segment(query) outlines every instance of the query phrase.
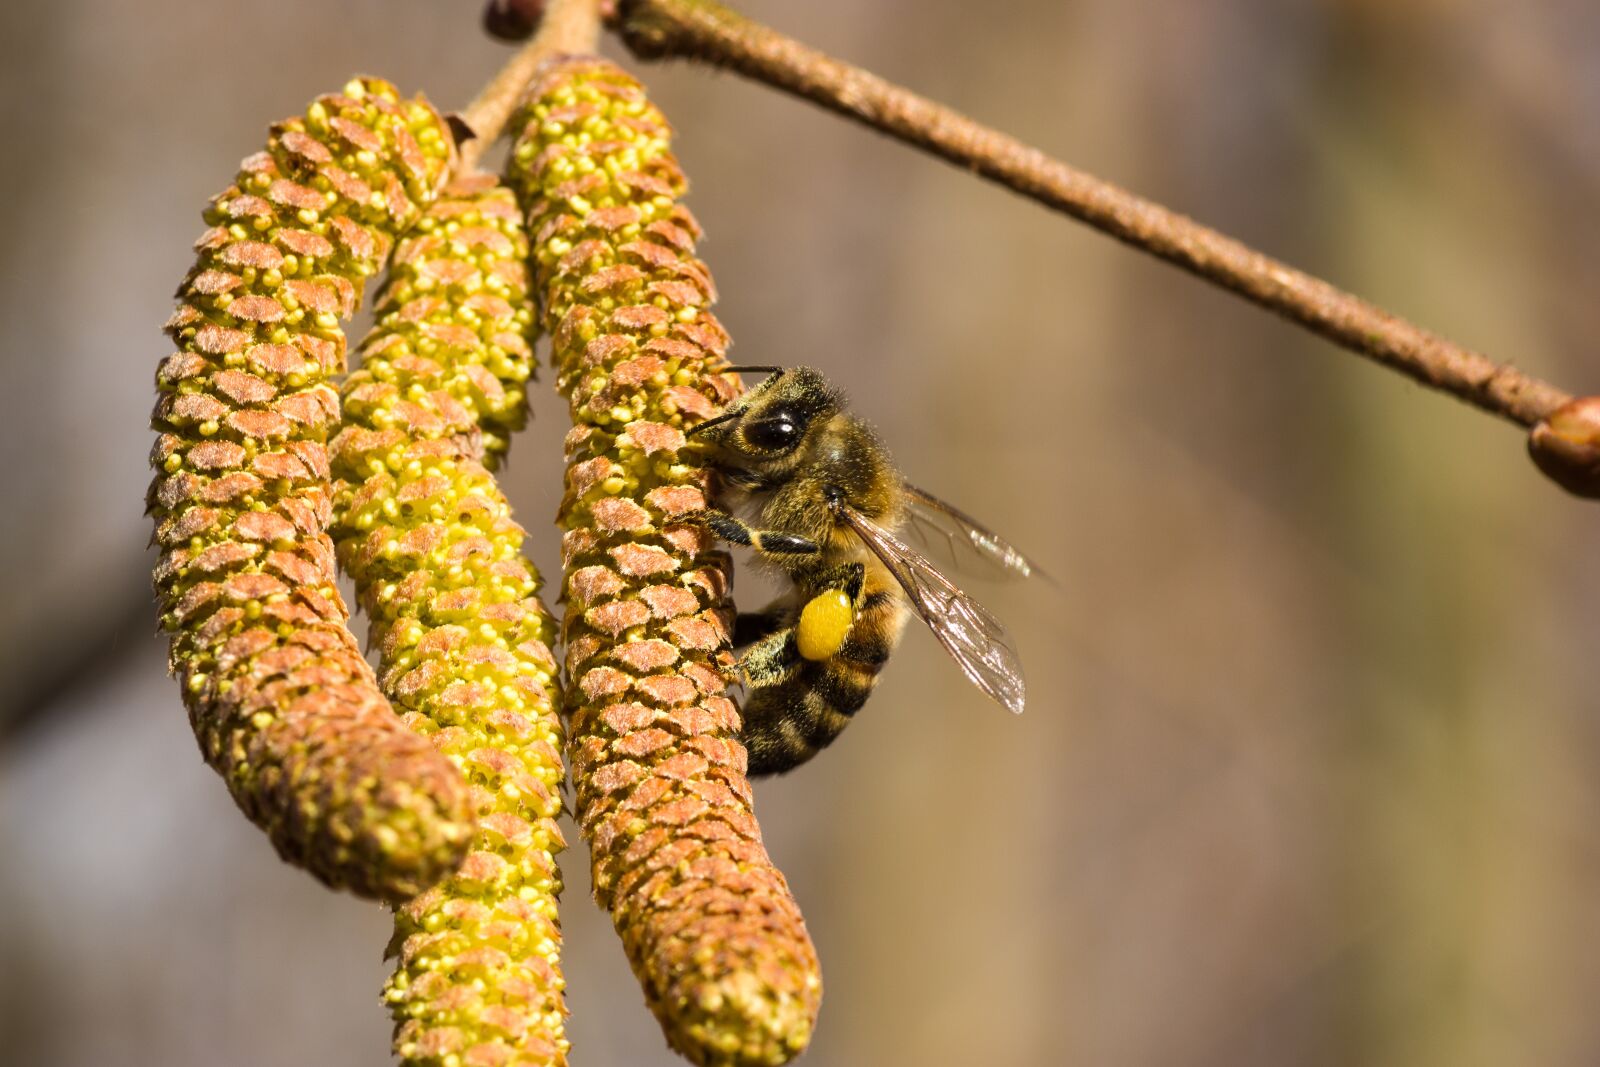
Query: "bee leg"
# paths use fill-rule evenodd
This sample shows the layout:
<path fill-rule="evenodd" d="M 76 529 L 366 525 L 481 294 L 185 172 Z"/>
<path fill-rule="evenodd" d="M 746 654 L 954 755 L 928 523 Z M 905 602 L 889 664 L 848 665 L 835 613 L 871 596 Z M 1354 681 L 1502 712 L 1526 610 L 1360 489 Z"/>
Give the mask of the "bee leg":
<path fill-rule="evenodd" d="M 738 668 L 748 688 L 755 689 L 778 685 L 790 679 L 802 663 L 794 626 L 788 626 L 770 634 L 751 645 L 740 658 Z"/>
<path fill-rule="evenodd" d="M 820 584 L 827 589 L 835 589 L 844 593 L 855 607 L 859 607 L 864 587 L 865 565 L 859 562 L 851 562 L 825 571 L 820 577 Z"/>
<path fill-rule="evenodd" d="M 830 619 L 818 620 L 815 607 L 809 620 L 805 608 L 797 612 L 792 602 L 782 598 L 758 613 L 742 613 L 736 617 L 733 642 L 735 647 L 748 646 L 738 666 L 751 689 L 787 682 L 803 660 L 828 659 L 846 639 L 862 600 L 865 571 L 864 564 L 853 562 L 825 570 L 816 576 L 815 585 L 820 591 L 805 607 L 822 602 L 837 603 L 840 596 L 846 601 L 838 606 L 844 610 Z"/>
<path fill-rule="evenodd" d="M 832 659 L 844 646 L 854 628 L 861 607 L 865 572 L 864 564 L 854 562 L 824 570 L 812 576 L 810 587 L 819 590 L 801 608 L 796 629 L 799 654 L 806 660 L 821 661 Z"/>
<path fill-rule="evenodd" d="M 752 547 L 763 554 L 774 555 L 813 555 L 821 553 L 821 546 L 811 538 L 779 531 L 756 529 L 734 516 L 722 511 L 707 509 L 684 516 L 684 521 L 702 524 L 723 540 L 735 545 Z"/>

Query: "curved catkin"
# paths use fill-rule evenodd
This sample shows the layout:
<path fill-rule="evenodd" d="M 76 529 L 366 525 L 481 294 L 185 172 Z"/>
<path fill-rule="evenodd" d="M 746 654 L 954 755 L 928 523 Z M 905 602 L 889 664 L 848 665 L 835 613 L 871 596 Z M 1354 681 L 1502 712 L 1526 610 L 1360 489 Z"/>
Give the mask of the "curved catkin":
<path fill-rule="evenodd" d="M 181 287 L 167 330 L 180 349 L 159 367 L 153 460 L 157 472 L 148 500 L 162 554 L 154 574 L 171 656 L 203 755 L 224 777 L 239 806 L 266 831 L 282 856 L 332 885 L 395 901 L 409 898 L 459 865 L 473 832 L 468 791 L 451 763 L 394 716 L 349 630 L 326 528 L 332 504 L 325 439 L 340 418 L 339 398 L 326 380 L 343 368 L 345 340 L 338 321 L 354 312 L 363 284 L 442 182 L 454 150 L 439 114 L 421 100 L 403 100 L 387 82 L 361 78 L 272 129 L 268 149 L 245 160 L 235 183 L 211 202 L 197 264 Z"/>
<path fill-rule="evenodd" d="M 700 1064 L 780 1064 L 805 1049 L 822 995 L 818 962 L 795 901 L 764 848 L 753 813 L 737 707 L 726 694 L 729 564 L 701 528 L 676 520 L 705 505 L 708 474 L 686 447 L 683 426 L 713 413 L 733 395 L 728 378 L 707 372 L 722 361 L 728 338 L 707 309 L 714 290 L 705 266 L 693 256 L 699 227 L 679 201 L 685 181 L 669 149 L 669 127 L 634 80 L 609 63 L 572 59 L 551 67 L 530 99 L 510 169 L 529 212 L 545 325 L 553 338 L 553 360 L 575 424 L 567 440 L 569 468 L 563 508 L 566 666 L 572 681 L 569 749 L 579 824 L 590 843 L 596 898 L 608 908 L 648 1000 L 674 1049 Z"/>
<path fill-rule="evenodd" d="M 506 433 L 523 419 L 523 386 L 532 369 L 526 241 L 516 200 L 489 177 L 455 180 L 398 248 L 360 364 L 342 388 L 346 425 L 331 446 L 337 487 L 333 528 L 340 559 L 354 578 L 381 654 L 380 683 L 406 721 L 463 770 L 480 825 L 462 869 L 397 910 L 393 948 L 400 960 L 384 994 L 396 1019 L 395 1052 L 411 1065 L 553 1065 L 567 1062 L 557 917 L 560 790 L 564 774 L 552 620 L 537 598 L 538 575 L 522 555 L 524 535 L 481 457 L 504 449 Z"/>

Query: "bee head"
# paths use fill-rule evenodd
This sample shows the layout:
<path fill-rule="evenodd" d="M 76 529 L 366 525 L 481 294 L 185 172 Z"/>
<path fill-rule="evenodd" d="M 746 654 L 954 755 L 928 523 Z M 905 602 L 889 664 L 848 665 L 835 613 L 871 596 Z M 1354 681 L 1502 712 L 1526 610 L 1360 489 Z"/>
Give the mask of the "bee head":
<path fill-rule="evenodd" d="M 823 424 L 840 412 L 843 403 L 838 392 L 813 368 L 775 369 L 764 382 L 731 405 L 724 413 L 692 429 L 689 434 L 711 446 L 725 465 L 748 469 L 781 465 L 800 450 L 811 428 Z"/>

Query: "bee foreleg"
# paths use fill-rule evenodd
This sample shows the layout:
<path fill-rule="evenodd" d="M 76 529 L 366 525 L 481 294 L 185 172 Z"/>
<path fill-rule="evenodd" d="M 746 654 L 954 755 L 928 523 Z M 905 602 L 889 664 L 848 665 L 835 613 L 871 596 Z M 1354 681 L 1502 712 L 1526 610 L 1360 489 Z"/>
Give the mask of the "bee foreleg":
<path fill-rule="evenodd" d="M 821 553 L 821 546 L 811 538 L 780 531 L 756 529 L 734 516 L 720 510 L 706 509 L 684 516 L 685 521 L 702 523 L 721 539 L 736 545 L 753 547 L 764 555 L 813 555 Z"/>

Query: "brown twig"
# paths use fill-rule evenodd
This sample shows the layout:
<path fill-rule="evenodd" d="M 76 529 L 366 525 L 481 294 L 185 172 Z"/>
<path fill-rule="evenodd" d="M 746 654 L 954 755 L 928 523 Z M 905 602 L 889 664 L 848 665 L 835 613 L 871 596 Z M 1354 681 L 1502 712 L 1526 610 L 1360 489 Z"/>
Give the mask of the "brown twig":
<path fill-rule="evenodd" d="M 500 138 L 529 84 L 545 59 L 558 54 L 586 54 L 596 52 L 605 0 L 549 0 L 540 18 L 537 34 L 514 55 L 459 116 L 474 136 L 460 147 L 460 173 L 466 173 L 473 169 L 484 152 Z"/>
<path fill-rule="evenodd" d="M 1341 346 L 1524 427 L 1532 427 L 1573 398 L 1560 388 L 1451 342 L 1313 276 L 1293 268 L 1164 207 L 1076 169 L 1032 147 L 866 71 L 823 54 L 710 0 L 624 0 L 611 24 L 640 59 L 684 58 L 726 68 L 806 99 L 975 173 L 1079 220 L 1274 312 Z"/>

